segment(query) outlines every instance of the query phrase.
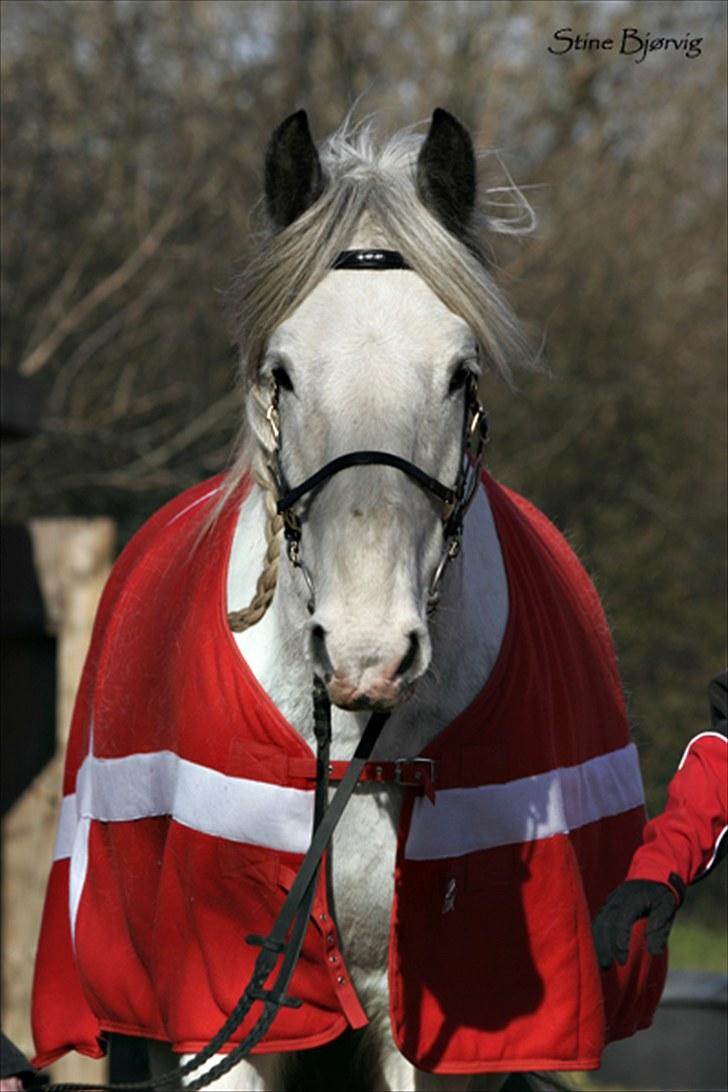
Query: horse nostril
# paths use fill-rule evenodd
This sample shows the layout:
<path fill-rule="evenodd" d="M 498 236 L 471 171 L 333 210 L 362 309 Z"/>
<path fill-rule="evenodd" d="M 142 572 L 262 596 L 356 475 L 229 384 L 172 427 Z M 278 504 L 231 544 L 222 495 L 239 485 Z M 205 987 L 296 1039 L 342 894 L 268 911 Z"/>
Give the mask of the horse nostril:
<path fill-rule="evenodd" d="M 400 676 L 406 673 L 413 665 L 419 651 L 420 641 L 417 631 L 411 631 L 409 635 L 409 641 L 408 650 L 397 668 L 396 675 Z"/>

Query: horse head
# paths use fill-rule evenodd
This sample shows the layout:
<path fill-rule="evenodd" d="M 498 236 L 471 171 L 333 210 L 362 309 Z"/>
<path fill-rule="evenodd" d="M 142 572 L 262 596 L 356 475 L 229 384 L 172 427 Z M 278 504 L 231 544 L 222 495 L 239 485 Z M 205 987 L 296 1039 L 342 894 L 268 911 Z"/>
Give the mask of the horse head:
<path fill-rule="evenodd" d="M 326 682 L 332 702 L 345 709 L 392 708 L 405 699 L 431 663 L 429 615 L 446 562 L 456 552 L 464 507 L 468 466 L 465 447 L 478 407 L 476 388 L 482 359 L 507 374 L 509 356 L 519 345 L 518 327 L 488 270 L 475 236 L 476 160 L 469 134 L 455 117 L 438 108 L 424 141 L 407 132 L 375 152 L 368 131 L 335 133 L 318 153 L 303 110 L 289 117 L 273 133 L 265 160 L 265 202 L 272 230 L 243 280 L 240 336 L 249 387 L 247 406 L 252 439 L 245 456 L 268 496 L 270 541 L 280 541 L 282 506 L 290 558 L 304 573 L 294 586 L 310 614 L 303 630 L 313 672 Z M 280 505 L 282 494 L 296 502 Z"/>

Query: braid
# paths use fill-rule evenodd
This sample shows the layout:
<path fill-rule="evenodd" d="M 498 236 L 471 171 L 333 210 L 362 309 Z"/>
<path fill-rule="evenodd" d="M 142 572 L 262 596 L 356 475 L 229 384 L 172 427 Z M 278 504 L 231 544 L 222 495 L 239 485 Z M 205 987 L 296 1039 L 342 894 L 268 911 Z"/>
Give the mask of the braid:
<path fill-rule="evenodd" d="M 254 595 L 248 606 L 240 610 L 228 612 L 228 622 L 233 632 L 242 632 L 261 620 L 271 603 L 276 589 L 283 527 L 283 519 L 277 511 L 277 487 L 268 463 L 275 446 L 276 439 L 270 422 L 266 416 L 270 403 L 258 386 L 253 385 L 248 403 L 248 416 L 256 442 L 251 464 L 252 477 L 262 490 L 267 517 L 265 526 L 266 548 L 263 570 L 258 578 Z"/>

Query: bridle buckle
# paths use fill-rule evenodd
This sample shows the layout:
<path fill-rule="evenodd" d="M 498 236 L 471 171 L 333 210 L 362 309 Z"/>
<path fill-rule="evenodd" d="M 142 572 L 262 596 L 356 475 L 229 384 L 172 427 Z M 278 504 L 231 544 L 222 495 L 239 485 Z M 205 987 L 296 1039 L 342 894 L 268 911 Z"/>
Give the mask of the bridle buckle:
<path fill-rule="evenodd" d="M 394 779 L 396 784 L 405 787 L 416 787 L 427 779 L 434 783 L 435 763 L 433 759 L 425 757 L 415 757 L 404 759 L 399 759 L 394 762 Z"/>
<path fill-rule="evenodd" d="M 477 460 L 479 458 L 488 439 L 488 416 L 478 396 L 478 378 L 473 374 L 470 379 L 468 394 L 468 410 L 470 417 L 465 431 L 464 446 L 473 452 Z"/>
<path fill-rule="evenodd" d="M 300 519 L 297 514 L 290 509 L 286 509 L 282 514 L 286 535 L 289 540 L 300 541 L 302 533 L 302 527 Z"/>
<path fill-rule="evenodd" d="M 265 416 L 273 435 L 274 443 L 277 449 L 280 439 L 280 422 L 277 405 L 277 390 L 273 400 L 267 409 Z"/>
<path fill-rule="evenodd" d="M 447 563 L 459 555 L 462 544 L 462 531 L 459 527 L 447 540 L 431 582 L 426 601 L 426 611 L 428 615 L 432 613 L 438 605 L 440 597 L 440 585 Z"/>
<path fill-rule="evenodd" d="M 460 499 L 454 493 L 453 496 L 444 502 L 441 518 L 442 523 L 447 524 L 456 508 L 459 500 Z"/>
<path fill-rule="evenodd" d="M 471 442 L 477 433 L 480 440 L 483 441 L 487 434 L 487 420 L 484 408 L 478 403 L 470 423 L 469 432 L 469 439 Z"/>
<path fill-rule="evenodd" d="M 436 766 L 434 760 L 426 757 L 415 757 L 407 759 L 399 759 L 394 762 L 394 782 L 401 787 L 420 788 L 429 799 L 434 802 L 435 792 L 435 778 Z"/>

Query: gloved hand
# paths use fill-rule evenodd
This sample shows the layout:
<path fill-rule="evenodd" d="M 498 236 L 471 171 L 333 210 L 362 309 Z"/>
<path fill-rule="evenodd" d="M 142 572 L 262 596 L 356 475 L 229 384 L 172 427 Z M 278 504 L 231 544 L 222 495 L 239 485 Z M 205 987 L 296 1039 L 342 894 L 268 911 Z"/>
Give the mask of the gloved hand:
<path fill-rule="evenodd" d="M 637 920 L 644 917 L 648 918 L 646 937 L 648 951 L 653 956 L 659 954 L 664 948 L 678 905 L 675 895 L 667 884 L 648 880 L 628 880 L 613 891 L 593 922 L 592 932 L 598 960 L 602 970 L 609 970 L 615 957 L 619 965 L 624 965 L 628 955 L 632 928 Z"/>

